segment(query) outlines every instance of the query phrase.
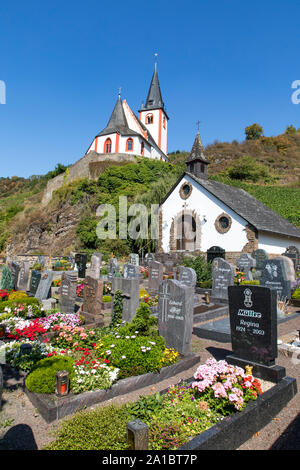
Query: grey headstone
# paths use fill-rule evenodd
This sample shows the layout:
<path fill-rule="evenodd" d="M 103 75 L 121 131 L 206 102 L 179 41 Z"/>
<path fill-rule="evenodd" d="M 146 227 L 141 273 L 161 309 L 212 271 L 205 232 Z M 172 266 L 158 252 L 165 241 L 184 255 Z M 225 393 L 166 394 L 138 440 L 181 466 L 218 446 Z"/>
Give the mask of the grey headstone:
<path fill-rule="evenodd" d="M 89 273 L 90 276 L 96 279 L 100 279 L 100 273 L 102 265 L 102 254 L 100 253 L 94 253 L 91 257 L 91 263 Z"/>
<path fill-rule="evenodd" d="M 62 313 L 74 313 L 75 304 L 76 298 L 77 278 L 78 280 L 77 271 L 67 271 L 62 273 L 60 291 L 60 309 Z"/>
<path fill-rule="evenodd" d="M 265 250 L 261 249 L 257 249 L 252 252 L 252 257 L 255 259 L 256 263 L 256 268 L 257 276 L 259 277 L 261 276 L 261 272 L 263 268 L 264 262 L 269 258 L 268 254 Z"/>
<path fill-rule="evenodd" d="M 285 253 L 283 253 L 283 255 L 288 257 L 291 258 L 294 264 L 294 268 L 296 272 L 300 263 L 300 253 L 297 247 L 295 246 L 288 246 L 286 249 Z"/>
<path fill-rule="evenodd" d="M 139 279 L 128 279 L 120 277 L 114 277 L 112 280 L 112 295 L 114 296 L 115 292 L 119 289 L 122 293 L 123 301 L 123 313 L 122 315 L 123 321 L 131 322 L 133 318 L 136 314 L 136 311 L 139 306 Z"/>
<path fill-rule="evenodd" d="M 159 289 L 160 284 L 163 280 L 163 264 L 159 262 L 155 261 L 151 261 L 149 264 L 148 277 L 148 288 L 149 292 L 153 293 L 157 293 Z"/>
<path fill-rule="evenodd" d="M 27 290 L 29 278 L 29 262 L 23 262 L 20 269 L 18 281 L 18 290 L 20 290 L 26 292 Z"/>
<path fill-rule="evenodd" d="M 9 265 L 9 266 L 11 273 L 14 289 L 15 290 L 19 289 L 18 288 L 18 280 L 20 269 L 20 265 L 16 262 L 12 261 Z"/>
<path fill-rule="evenodd" d="M 235 270 L 234 266 L 226 261 L 222 258 L 214 258 L 212 265 L 212 298 L 221 301 L 228 301 L 228 287 L 234 285 Z"/>
<path fill-rule="evenodd" d="M 110 258 L 107 265 L 108 273 L 108 279 L 110 279 L 110 280 L 118 273 L 119 273 L 120 268 L 119 265 L 117 258 L 113 257 L 114 258 Z"/>
<path fill-rule="evenodd" d="M 159 291 L 158 314 L 158 322 L 159 334 L 165 338 L 167 347 L 176 349 L 181 354 L 186 354 L 190 352 L 190 345 L 193 327 L 193 321 L 194 301 L 193 297 L 194 289 L 182 284 L 177 280 L 167 279 L 160 284 Z"/>
<path fill-rule="evenodd" d="M 215 246 L 211 246 L 207 251 L 207 262 L 208 262 L 212 263 L 215 258 L 221 258 L 225 259 L 225 249 L 221 248 L 223 247 Z"/>
<path fill-rule="evenodd" d="M 174 279 L 179 281 L 180 283 L 189 287 L 191 287 L 195 288 L 197 280 L 197 276 L 195 270 L 191 268 L 183 266 L 178 266 L 175 273 L 174 274 Z"/>
<path fill-rule="evenodd" d="M 129 263 L 135 265 L 135 266 L 139 266 L 139 255 L 135 253 L 131 253 L 129 259 L 130 259 Z"/>
<path fill-rule="evenodd" d="M 29 290 L 30 294 L 35 295 L 39 284 L 41 279 L 41 272 L 37 270 L 32 270 L 31 272 L 30 285 Z"/>
<path fill-rule="evenodd" d="M 139 279 L 140 274 L 139 271 L 139 266 L 128 263 L 124 265 L 124 278 L 133 279 Z"/>
<path fill-rule="evenodd" d="M 104 315 L 102 311 L 103 282 L 88 275 L 84 280 L 83 301 L 82 312 L 86 319 L 90 322 L 96 323 L 98 325 L 104 324 Z"/>
<path fill-rule="evenodd" d="M 52 283 L 54 274 L 52 270 L 45 270 L 41 272 L 41 278 L 38 287 L 36 291 L 35 296 L 37 298 L 41 301 L 48 298 Z"/>
<path fill-rule="evenodd" d="M 239 270 L 243 272 L 245 275 L 245 280 L 253 280 L 253 275 L 251 269 L 256 267 L 256 260 L 251 256 L 247 253 L 243 253 L 238 259 L 236 263 Z"/>
<path fill-rule="evenodd" d="M 150 262 L 155 261 L 155 257 L 154 253 L 147 253 L 145 256 L 145 265 L 148 266 L 149 266 Z"/>
<path fill-rule="evenodd" d="M 265 260 L 263 265 L 262 274 L 260 282 L 260 285 L 263 286 L 275 289 L 278 295 L 278 299 L 282 300 L 291 298 L 291 281 L 288 277 L 288 273 L 286 261 L 281 258 L 277 258 Z"/>

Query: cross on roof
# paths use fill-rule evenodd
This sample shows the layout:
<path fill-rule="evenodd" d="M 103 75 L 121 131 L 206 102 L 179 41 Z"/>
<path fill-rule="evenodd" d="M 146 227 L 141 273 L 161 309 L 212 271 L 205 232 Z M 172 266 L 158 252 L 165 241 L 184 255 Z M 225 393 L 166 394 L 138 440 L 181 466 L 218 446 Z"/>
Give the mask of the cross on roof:
<path fill-rule="evenodd" d="M 198 120 L 196 123 L 198 132 L 199 132 L 200 125 L 201 121 Z"/>

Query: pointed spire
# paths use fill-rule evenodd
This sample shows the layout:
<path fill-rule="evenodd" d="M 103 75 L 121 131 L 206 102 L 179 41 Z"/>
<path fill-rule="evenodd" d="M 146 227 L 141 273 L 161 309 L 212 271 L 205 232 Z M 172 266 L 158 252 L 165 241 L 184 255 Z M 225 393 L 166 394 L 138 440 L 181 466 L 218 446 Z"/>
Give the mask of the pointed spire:
<path fill-rule="evenodd" d="M 157 63 L 155 62 L 154 72 L 152 78 L 145 106 L 144 105 L 142 109 L 155 109 L 160 108 L 164 109 L 164 103 L 162 97 L 160 86 L 158 78 L 157 67 Z"/>
<path fill-rule="evenodd" d="M 199 177 L 207 177 L 207 167 L 210 162 L 206 159 L 204 155 L 203 146 L 200 135 L 199 131 L 198 129 L 193 145 L 192 149 L 186 161 L 187 171 Z"/>
<path fill-rule="evenodd" d="M 110 133 L 117 132 L 121 133 L 128 130 L 128 125 L 126 117 L 123 108 L 121 97 L 121 89 L 119 89 L 119 91 L 118 98 L 110 118 L 107 125 L 98 135 L 98 136 L 105 135 Z"/>

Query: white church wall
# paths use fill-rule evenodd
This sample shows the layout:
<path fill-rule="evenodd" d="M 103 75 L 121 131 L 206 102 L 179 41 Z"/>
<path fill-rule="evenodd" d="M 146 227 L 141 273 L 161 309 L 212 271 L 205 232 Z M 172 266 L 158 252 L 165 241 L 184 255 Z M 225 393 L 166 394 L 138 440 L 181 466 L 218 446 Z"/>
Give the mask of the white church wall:
<path fill-rule="evenodd" d="M 285 250 L 289 246 L 296 246 L 300 251 L 300 243 L 299 239 L 294 239 L 286 236 L 273 234 L 269 234 L 265 232 L 258 232 L 258 248 L 265 250 L 268 253 L 281 255 Z"/>
<path fill-rule="evenodd" d="M 166 201 L 162 204 L 162 247 L 164 252 L 170 252 L 170 232 L 172 221 L 180 212 L 185 206 L 187 210 L 195 211 L 198 215 L 201 223 L 201 251 L 206 251 L 212 246 L 219 246 L 223 248 L 227 251 L 241 251 L 248 241 L 246 231 L 247 222 L 206 190 L 191 178 L 186 175 L 179 183 Z M 215 227 L 216 218 L 224 212 L 232 218 L 232 224 L 230 230 L 226 233 L 222 234 L 217 231 Z M 184 182 L 190 183 L 193 187 L 192 193 L 188 199 L 184 200 L 180 197 L 179 190 Z"/>

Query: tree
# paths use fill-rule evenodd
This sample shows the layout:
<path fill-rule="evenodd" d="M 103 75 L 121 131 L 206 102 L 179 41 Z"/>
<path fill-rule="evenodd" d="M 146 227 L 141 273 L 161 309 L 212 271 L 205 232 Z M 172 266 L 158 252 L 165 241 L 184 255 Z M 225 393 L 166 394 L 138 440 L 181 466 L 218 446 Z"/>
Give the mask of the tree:
<path fill-rule="evenodd" d="M 286 127 L 285 133 L 289 135 L 293 135 L 297 133 L 297 129 L 292 125 L 290 125 Z"/>
<path fill-rule="evenodd" d="M 255 123 L 254 124 L 245 128 L 246 141 L 247 140 L 255 140 L 260 138 L 263 134 L 263 129 L 259 124 Z"/>

